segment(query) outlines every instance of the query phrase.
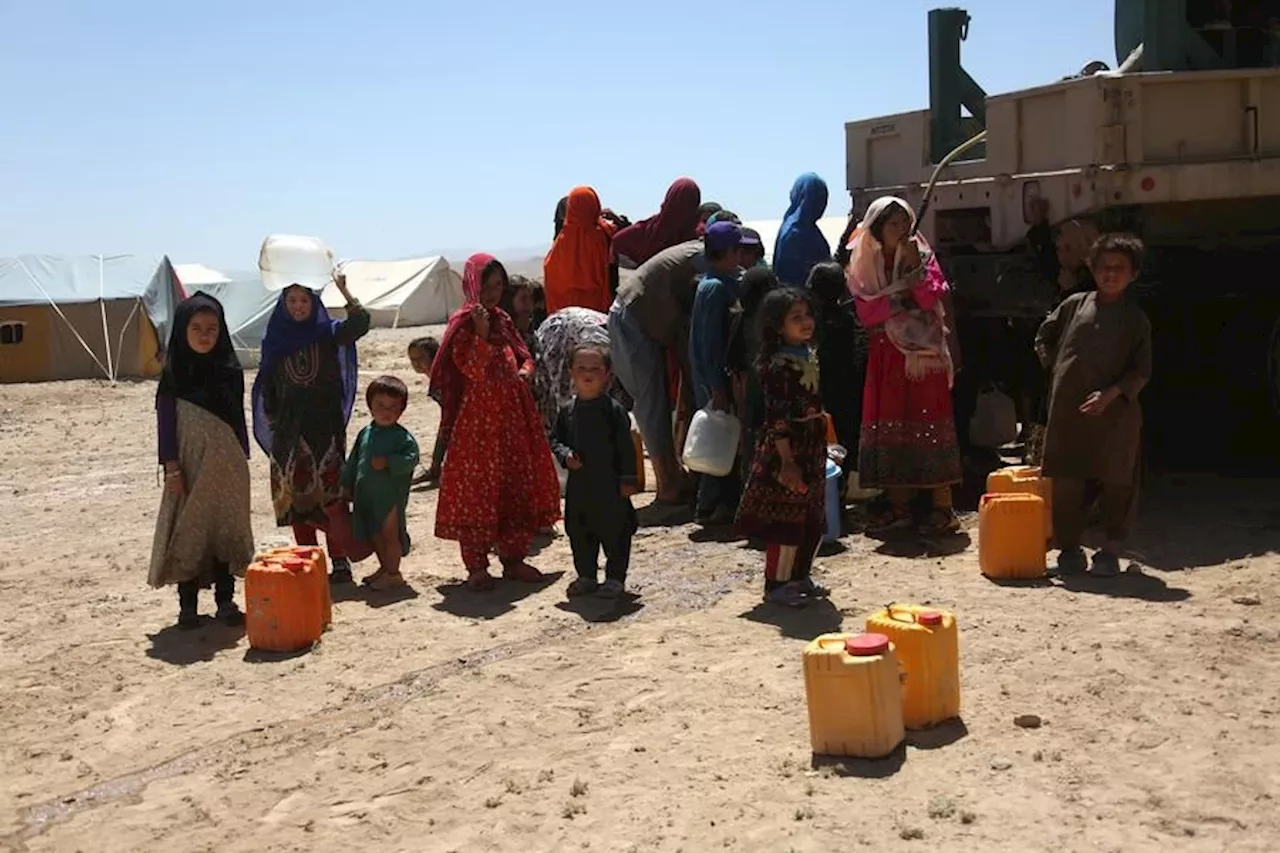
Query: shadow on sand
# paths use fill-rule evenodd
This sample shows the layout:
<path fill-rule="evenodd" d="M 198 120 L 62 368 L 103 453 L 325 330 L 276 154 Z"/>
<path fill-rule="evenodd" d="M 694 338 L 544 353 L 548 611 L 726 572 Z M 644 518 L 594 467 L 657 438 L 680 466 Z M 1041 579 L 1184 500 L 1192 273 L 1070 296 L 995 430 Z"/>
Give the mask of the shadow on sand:
<path fill-rule="evenodd" d="M 827 599 L 811 600 L 805 608 L 794 608 L 762 602 L 751 609 L 740 614 L 740 618 L 761 624 L 771 625 L 778 628 L 782 636 L 808 642 L 823 634 L 838 632 L 842 626 L 843 615 Z"/>
<path fill-rule="evenodd" d="M 907 755 L 907 745 L 905 741 L 886 757 L 878 759 L 866 759 L 814 754 L 811 760 L 811 767 L 815 770 L 843 778 L 884 779 L 892 776 L 899 772 L 905 763 Z"/>
<path fill-rule="evenodd" d="M 1058 582 L 1063 588 L 1072 592 L 1119 598 L 1137 599 L 1155 603 L 1177 602 L 1189 599 L 1192 594 L 1186 589 L 1169 585 L 1161 578 L 1145 573 L 1136 565 L 1130 565 L 1128 570 L 1115 577 L 1103 578 L 1084 573 L 1059 577 Z"/>
<path fill-rule="evenodd" d="M 236 647 L 245 635 L 244 626 L 226 626 L 207 616 L 202 618 L 201 625 L 194 629 L 182 629 L 174 625 L 167 626 L 154 634 L 147 635 L 151 644 L 145 653 L 148 657 L 178 666 L 210 661 L 219 653 Z"/>
<path fill-rule="evenodd" d="M 538 583 L 527 583 L 498 579 L 496 589 L 485 592 L 473 591 L 462 581 L 443 584 L 436 587 L 442 598 L 432 606 L 436 609 L 459 617 L 490 620 L 514 609 L 517 602 L 543 591 L 556 584 L 563 575 L 563 570 L 545 574 Z"/>
<path fill-rule="evenodd" d="M 590 595 L 572 598 L 556 603 L 555 608 L 577 615 L 585 622 L 592 624 L 602 624 L 613 623 L 642 611 L 645 605 L 638 595 L 628 592 L 615 599 L 608 599 Z"/>
<path fill-rule="evenodd" d="M 375 590 L 363 584 L 344 584 L 331 587 L 331 595 L 334 602 L 362 601 L 371 608 L 378 609 L 402 602 L 416 599 L 421 596 L 412 585 L 407 584 L 403 586 L 385 590 Z"/>

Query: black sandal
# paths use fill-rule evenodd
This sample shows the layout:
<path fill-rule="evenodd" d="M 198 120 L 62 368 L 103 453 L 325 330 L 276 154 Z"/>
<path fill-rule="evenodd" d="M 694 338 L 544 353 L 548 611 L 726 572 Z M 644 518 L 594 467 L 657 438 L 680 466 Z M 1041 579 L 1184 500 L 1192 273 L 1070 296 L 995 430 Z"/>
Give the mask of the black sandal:
<path fill-rule="evenodd" d="M 872 517 L 868 522 L 867 527 L 868 531 L 880 533 L 903 529 L 910 526 L 913 518 L 909 508 L 891 508 L 884 511 Z"/>
<path fill-rule="evenodd" d="M 956 535 L 961 531 L 960 520 L 953 509 L 935 508 L 930 514 L 928 523 L 921 528 L 922 534 L 935 536 Z"/>

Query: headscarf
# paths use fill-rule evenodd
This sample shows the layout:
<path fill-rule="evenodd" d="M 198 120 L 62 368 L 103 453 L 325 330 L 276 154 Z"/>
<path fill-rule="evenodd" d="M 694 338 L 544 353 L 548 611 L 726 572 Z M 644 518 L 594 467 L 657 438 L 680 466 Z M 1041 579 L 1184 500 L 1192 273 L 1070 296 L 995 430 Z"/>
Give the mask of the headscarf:
<path fill-rule="evenodd" d="M 608 312 L 612 301 L 609 278 L 610 244 L 614 231 L 613 226 L 602 218 L 602 206 L 596 193 L 591 187 L 579 186 L 570 191 L 563 229 L 545 257 L 543 282 L 549 315 L 566 307 L 581 307 L 603 312 Z"/>
<path fill-rule="evenodd" d="M 238 437 L 243 437 L 246 431 L 244 408 L 244 375 L 231 340 L 222 304 L 216 299 L 203 293 L 197 293 L 183 301 L 176 307 L 169 342 L 157 391 L 157 398 L 162 395 L 190 402 L 211 413 L 229 425 Z M 204 312 L 215 313 L 219 323 L 218 335 L 214 348 L 207 354 L 196 353 L 189 345 L 187 334 L 189 324 L 195 315 Z"/>
<path fill-rule="evenodd" d="M 637 267 L 666 248 L 694 239 L 698 236 L 701 195 L 698 185 L 691 178 L 680 178 L 670 186 L 658 214 L 619 231 L 613 241 L 613 257 L 625 256 L 631 260 Z"/>
<path fill-rule="evenodd" d="M 797 177 L 790 192 L 790 205 L 782 221 L 773 252 L 773 266 L 781 282 L 790 286 L 800 287 L 804 285 L 809 271 L 815 264 L 828 260 L 831 256 L 830 246 L 817 224 L 827 208 L 829 194 L 827 184 L 817 174 L 810 172 Z"/>
<path fill-rule="evenodd" d="M 267 325 L 261 346 L 261 357 L 257 376 L 252 389 L 254 438 L 269 456 L 273 445 L 273 433 L 264 406 L 263 382 L 271 380 L 273 371 L 280 361 L 307 347 L 334 336 L 343 321 L 331 319 L 319 295 L 314 291 L 300 285 L 294 285 L 281 291 Z M 341 400 L 344 423 L 349 421 L 356 397 L 358 377 L 358 359 L 355 343 L 338 346 L 338 361 L 342 386 Z M 294 287 L 300 287 L 311 296 L 312 311 L 305 320 L 294 320 L 286 308 L 286 294 Z"/>
<path fill-rule="evenodd" d="M 861 300 L 891 299 L 891 315 L 884 325 L 887 338 L 906 357 L 906 373 L 909 379 L 919 379 L 929 372 L 946 371 L 950 386 L 954 378 L 954 369 L 946 339 L 945 312 L 940 298 L 931 310 L 918 309 L 909 299 L 904 299 L 923 279 L 933 285 L 946 289 L 945 277 L 931 247 L 921 233 L 910 234 L 897 246 L 890 276 L 886 274 L 882 244 L 871 234 L 871 226 L 895 203 L 906 213 L 913 229 L 915 225 L 915 214 L 908 202 L 896 197 L 886 196 L 877 199 L 869 207 L 849 240 L 850 262 L 847 271 L 847 286 L 853 296 Z M 903 270 L 903 245 L 907 239 L 916 241 L 922 265 L 910 270 Z"/>
<path fill-rule="evenodd" d="M 554 233 L 553 238 L 558 237 L 563 229 L 565 222 L 569 198 L 566 196 L 560 199 L 556 207 L 554 217 Z"/>
<path fill-rule="evenodd" d="M 459 410 L 466 387 L 466 379 L 457 365 L 452 351 L 458 334 L 463 328 L 475 330 L 470 310 L 480 302 L 480 294 L 486 274 L 496 269 L 502 273 L 505 291 L 509 278 L 504 266 L 493 256 L 477 252 L 466 261 L 463 278 L 464 301 L 461 307 L 451 315 L 432 366 L 428 394 L 441 405 L 441 432 L 447 438 L 451 432 Z M 531 358 L 529 351 L 509 314 L 496 306 L 489 310 L 489 341 L 511 346 L 518 362 L 522 364 Z"/>
<path fill-rule="evenodd" d="M 832 260 L 837 263 L 843 268 L 847 267 L 851 259 L 851 253 L 849 247 L 850 240 L 860 221 L 857 215 L 851 213 L 838 244 L 833 253 Z"/>
<path fill-rule="evenodd" d="M 699 225 L 697 226 L 696 233 L 698 237 L 704 236 L 706 228 L 712 216 L 722 209 L 721 205 L 715 202 L 704 202 L 699 207 Z"/>

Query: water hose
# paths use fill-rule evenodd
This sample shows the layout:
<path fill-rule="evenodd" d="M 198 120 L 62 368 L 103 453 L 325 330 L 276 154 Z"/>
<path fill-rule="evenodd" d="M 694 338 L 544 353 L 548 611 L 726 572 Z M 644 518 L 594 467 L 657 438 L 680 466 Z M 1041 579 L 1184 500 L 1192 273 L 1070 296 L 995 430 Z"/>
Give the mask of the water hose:
<path fill-rule="evenodd" d="M 986 141 L 989 132 L 985 129 L 959 145 L 947 154 L 937 165 L 934 170 L 924 193 L 922 201 L 915 217 L 915 222 L 910 233 L 914 236 L 918 230 L 928 209 L 932 192 L 942 171 L 962 154 L 974 147 Z"/>

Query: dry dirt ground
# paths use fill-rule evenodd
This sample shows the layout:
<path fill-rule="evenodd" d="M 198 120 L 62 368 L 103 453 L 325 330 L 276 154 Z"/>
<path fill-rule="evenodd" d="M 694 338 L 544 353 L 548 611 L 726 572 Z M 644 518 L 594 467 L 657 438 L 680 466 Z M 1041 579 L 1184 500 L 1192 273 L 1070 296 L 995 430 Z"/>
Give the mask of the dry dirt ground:
<path fill-rule="evenodd" d="M 17 851 L 626 851 L 1127 851 L 1275 851 L 1280 833 L 1279 500 L 1274 482 L 1162 479 L 1150 488 L 1135 549 L 1145 568 L 1107 583 L 1001 587 L 979 576 L 974 545 L 950 555 L 848 535 L 844 551 L 820 560 L 820 576 L 834 590 L 831 607 L 786 614 L 759 606 L 762 555 L 734 542 L 703 541 L 693 526 L 641 530 L 635 548 L 632 604 L 565 604 L 569 543 L 556 538 L 533 560 L 553 578 L 539 588 L 505 586 L 487 597 L 460 590 L 457 548 L 431 536 L 435 493 L 414 494 L 409 521 L 416 545 L 404 568 L 413 592 L 389 599 L 342 590 L 333 629 L 311 653 L 282 660 L 249 653 L 241 633 L 210 625 L 190 634 L 175 631 L 176 595 L 144 585 L 159 490 L 154 463 L 153 384 L 80 382 L 0 387 L 0 519 L 0 849 Z M 814 761 L 810 755 L 800 660 L 805 640 L 823 631 L 859 627 L 863 614 L 894 599 L 954 607 L 962 627 L 964 722 L 914 737 L 898 757 L 883 761 Z M 410 379 L 401 351 L 416 329 L 374 333 L 362 348 L 365 377 L 389 370 Z M 263 546 L 285 541 L 270 517 L 265 461 L 254 454 L 254 524 Z M 415 386 L 406 424 L 429 446 L 437 410 Z M 1039 730 L 1014 726 L 1021 713 L 1043 717 Z"/>

